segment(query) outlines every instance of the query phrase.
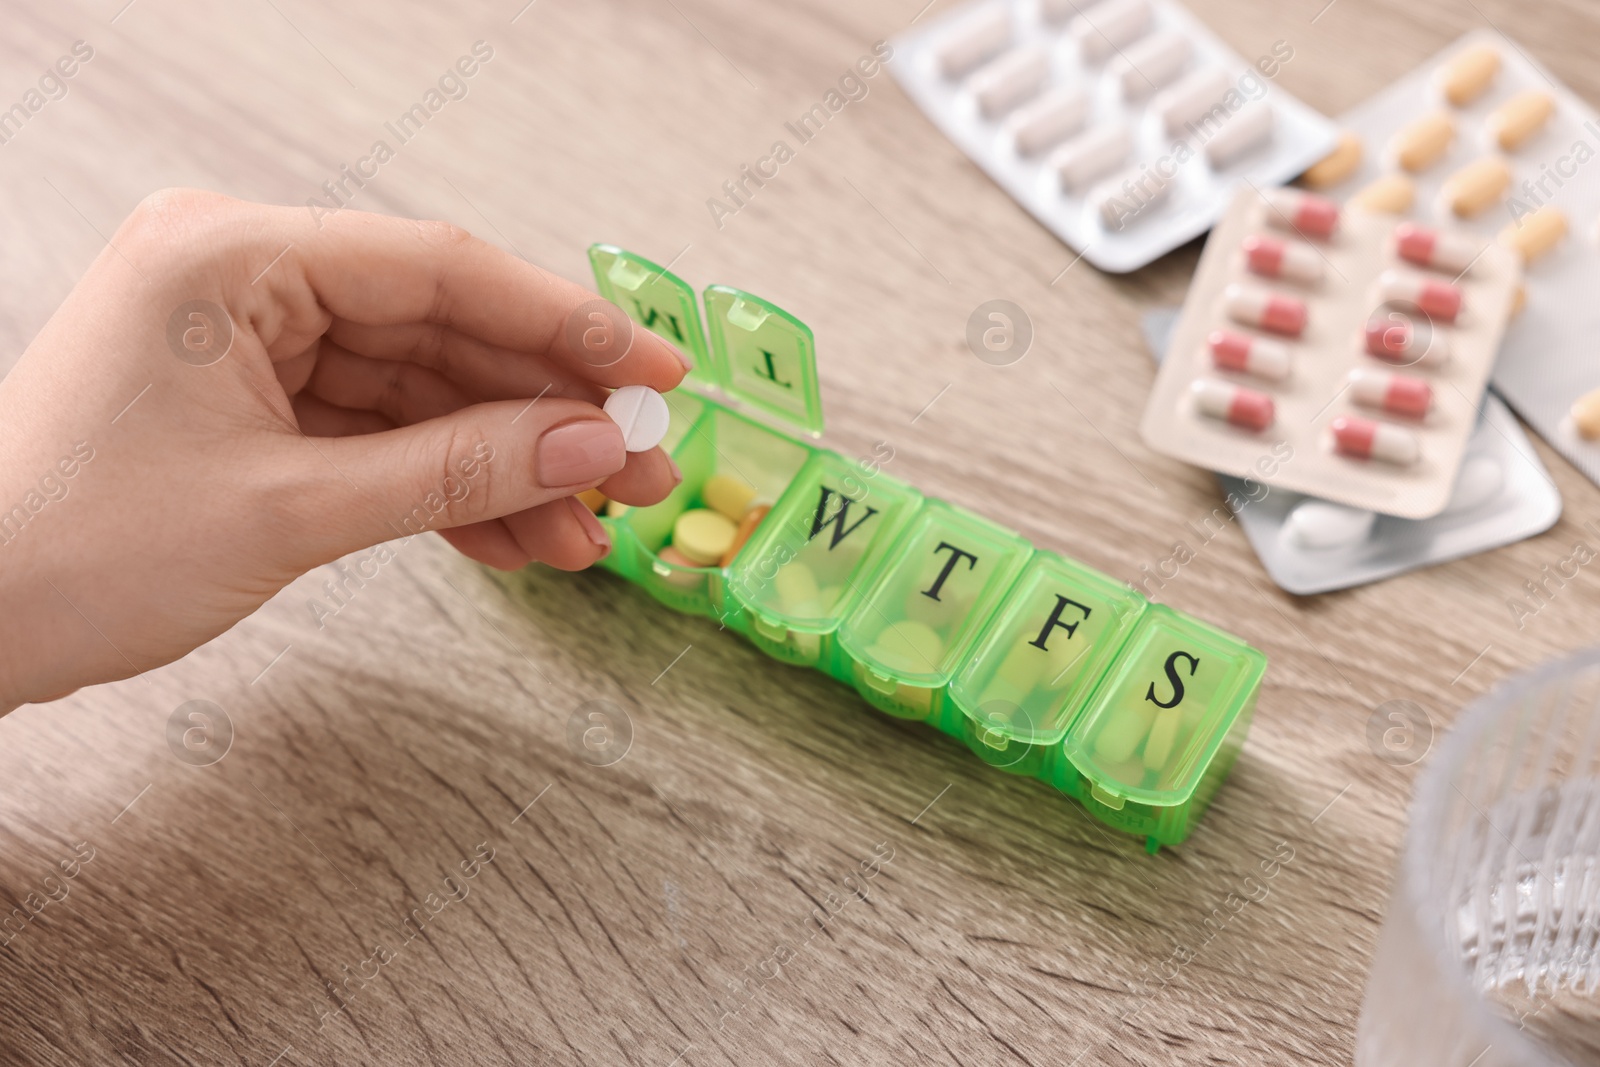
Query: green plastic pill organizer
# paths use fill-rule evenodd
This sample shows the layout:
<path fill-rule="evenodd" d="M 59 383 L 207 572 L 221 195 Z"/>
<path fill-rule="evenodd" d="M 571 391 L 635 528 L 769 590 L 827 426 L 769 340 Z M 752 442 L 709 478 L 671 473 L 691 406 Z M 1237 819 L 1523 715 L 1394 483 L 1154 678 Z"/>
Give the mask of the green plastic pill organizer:
<path fill-rule="evenodd" d="M 1146 600 L 1129 586 L 1045 550 L 983 517 L 918 492 L 866 460 L 857 462 L 811 444 L 824 428 L 812 331 L 761 297 L 721 285 L 706 288 L 702 305 L 688 285 L 663 267 L 612 245 L 597 244 L 589 252 L 599 291 L 641 325 L 675 343 L 695 363 L 682 388 L 667 395 L 672 421 L 663 444 L 685 476 L 665 501 L 645 508 L 611 508 L 603 518 L 615 547 L 602 563 L 676 611 L 713 617 L 782 662 L 822 670 L 892 717 L 922 721 L 964 742 L 979 758 L 1001 770 L 1037 778 L 1075 798 L 1105 824 L 1144 837 L 1148 851 L 1184 841 L 1228 772 L 1248 730 L 1267 660 L 1260 652 L 1201 621 Z M 746 482 L 771 508 L 726 567 L 686 567 L 660 558 L 680 513 L 704 505 L 700 487 L 718 473 Z"/>

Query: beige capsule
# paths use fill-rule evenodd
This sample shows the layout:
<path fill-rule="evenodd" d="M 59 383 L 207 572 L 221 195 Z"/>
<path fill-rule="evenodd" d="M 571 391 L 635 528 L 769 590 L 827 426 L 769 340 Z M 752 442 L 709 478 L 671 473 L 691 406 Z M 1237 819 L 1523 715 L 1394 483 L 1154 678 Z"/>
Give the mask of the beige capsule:
<path fill-rule="evenodd" d="M 1501 66 L 1501 58 L 1498 49 L 1491 45 L 1477 45 L 1460 53 L 1436 72 L 1435 85 L 1449 103 L 1457 107 L 1465 106 L 1478 97 L 1493 81 Z"/>
<path fill-rule="evenodd" d="M 1302 174 L 1301 181 L 1307 188 L 1321 189 L 1336 185 L 1350 177 L 1359 166 L 1363 157 L 1363 143 L 1360 137 L 1351 131 L 1342 131 L 1335 147 L 1331 152 Z"/>
<path fill-rule="evenodd" d="M 1526 306 L 1527 300 L 1526 286 L 1520 282 L 1513 292 L 1510 307 L 1508 311 L 1508 318 L 1513 319 L 1520 315 Z"/>
<path fill-rule="evenodd" d="M 1546 205 L 1527 216 L 1507 225 L 1499 235 L 1500 243 L 1520 253 L 1525 263 L 1529 263 L 1553 249 L 1565 235 L 1568 229 L 1566 216 L 1552 205 Z"/>
<path fill-rule="evenodd" d="M 1415 120 L 1396 133 L 1390 143 L 1391 154 L 1398 165 L 1405 170 L 1415 173 L 1426 169 L 1435 163 L 1449 148 L 1455 136 L 1455 123 L 1449 114 L 1441 111 L 1432 113 Z"/>
<path fill-rule="evenodd" d="M 1414 184 L 1409 177 L 1395 172 L 1376 179 L 1352 197 L 1351 205 L 1369 213 L 1390 214 L 1404 214 L 1411 209 L 1415 196 Z"/>
<path fill-rule="evenodd" d="M 1510 167 L 1502 157 L 1491 155 L 1479 159 L 1459 169 L 1446 180 L 1441 191 L 1441 199 L 1457 217 L 1472 218 L 1499 201 L 1511 184 L 1512 174 Z"/>
<path fill-rule="evenodd" d="M 1600 387 L 1585 394 L 1573 403 L 1570 414 L 1577 432 L 1586 440 L 1600 440 Z"/>
<path fill-rule="evenodd" d="M 1504 151 L 1514 151 L 1540 131 L 1554 114 L 1556 101 L 1548 92 L 1530 88 L 1512 97 L 1489 114 L 1485 122 L 1487 131 L 1496 144 Z"/>

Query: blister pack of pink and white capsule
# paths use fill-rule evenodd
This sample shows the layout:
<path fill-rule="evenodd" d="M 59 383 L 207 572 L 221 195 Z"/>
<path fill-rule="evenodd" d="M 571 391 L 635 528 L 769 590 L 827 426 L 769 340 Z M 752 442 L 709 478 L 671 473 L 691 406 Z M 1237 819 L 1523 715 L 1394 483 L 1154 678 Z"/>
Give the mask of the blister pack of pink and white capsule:
<path fill-rule="evenodd" d="M 1295 595 L 1311 595 L 1358 586 L 1483 552 L 1541 534 L 1555 524 L 1563 511 L 1560 494 L 1525 433 L 1504 402 L 1488 392 L 1446 508 L 1433 518 L 1417 520 L 1385 516 L 1285 490 L 1273 490 L 1255 477 L 1216 476 L 1226 504 L 1273 581 Z M 1179 310 L 1159 309 L 1145 313 L 1140 322 L 1152 355 L 1163 360 Z M 1202 525 L 1208 534 L 1216 525 L 1210 516 Z"/>
<path fill-rule="evenodd" d="M 1279 456 L 1267 484 L 1382 514 L 1421 520 L 1446 508 L 1522 273 L 1517 256 L 1506 247 L 1447 229 L 1425 229 L 1389 216 L 1342 210 L 1331 201 L 1299 189 L 1241 189 L 1208 240 L 1140 426 L 1143 437 L 1156 450 L 1224 474 L 1258 476 L 1263 453 Z"/>
<path fill-rule="evenodd" d="M 1594 279 L 1600 271 L 1600 163 L 1600 115 L 1502 35 L 1487 30 L 1471 33 L 1346 115 L 1339 148 L 1305 175 L 1305 183 L 1362 209 L 1406 215 L 1428 223 L 1446 222 L 1514 248 L 1525 261 L 1526 306 L 1507 330 L 1491 384 L 1547 441 L 1590 478 L 1600 484 L 1600 361 L 1595 354 L 1600 318 Z"/>
<path fill-rule="evenodd" d="M 1334 125 L 1271 82 L 1294 52 L 1283 40 L 1252 63 L 1229 49 L 1189 12 L 1169 0 L 982 0 L 896 38 L 891 70 L 904 89 L 946 135 L 1048 228 L 1102 271 L 1134 271 L 1209 229 L 1225 209 L 1235 184 L 1271 186 L 1285 183 L 1327 153 L 1335 141 Z"/>

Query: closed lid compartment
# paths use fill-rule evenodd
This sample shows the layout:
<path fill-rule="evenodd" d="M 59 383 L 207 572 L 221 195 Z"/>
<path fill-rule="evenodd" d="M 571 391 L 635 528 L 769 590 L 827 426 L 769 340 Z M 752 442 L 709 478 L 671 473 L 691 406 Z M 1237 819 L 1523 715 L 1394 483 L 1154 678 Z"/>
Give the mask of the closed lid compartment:
<path fill-rule="evenodd" d="M 963 714 L 997 738 L 1031 744 L 1059 743 L 1149 604 L 1126 585 L 1089 568 L 1050 553 L 1038 552 L 981 634 L 971 656 L 953 684 L 951 694 Z"/>
<path fill-rule="evenodd" d="M 757 625 L 771 629 L 773 638 L 785 630 L 815 633 L 832 632 L 859 598 L 860 587 L 923 498 L 916 490 L 882 473 L 869 461 L 852 462 L 833 452 L 814 453 L 739 553 L 729 570 L 726 591 L 756 615 Z"/>
<path fill-rule="evenodd" d="M 1069 727 L 1064 743 L 1066 757 L 1089 781 L 1094 799 L 1119 810 L 1130 801 L 1153 806 L 1175 806 L 1189 801 L 1236 719 L 1258 686 L 1267 664 L 1264 655 L 1231 636 L 1163 606 L 1149 607 L 1086 709 Z"/>
<path fill-rule="evenodd" d="M 878 676 L 918 686 L 946 686 L 960 662 L 960 654 L 997 605 L 1033 550 L 1023 537 L 973 514 L 940 501 L 927 501 L 889 551 L 862 598 L 849 613 L 839 632 L 839 643 L 851 657 Z"/>

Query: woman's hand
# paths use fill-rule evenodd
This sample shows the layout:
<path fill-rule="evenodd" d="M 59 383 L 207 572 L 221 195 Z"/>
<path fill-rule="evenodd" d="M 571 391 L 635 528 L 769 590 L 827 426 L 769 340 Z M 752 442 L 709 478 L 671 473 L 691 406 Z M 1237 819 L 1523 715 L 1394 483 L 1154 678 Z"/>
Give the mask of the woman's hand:
<path fill-rule="evenodd" d="M 681 477 L 663 451 L 625 454 L 620 433 L 599 407 L 610 388 L 639 383 L 663 392 L 679 384 L 687 365 L 677 350 L 581 289 L 447 225 L 344 211 L 314 222 L 304 209 L 255 205 L 204 192 L 177 190 L 154 194 L 125 222 L 0 386 L 0 711 L 166 664 L 231 627 L 301 573 L 350 552 L 433 528 L 465 554 L 495 567 L 516 568 L 536 559 L 567 570 L 587 567 L 610 550 L 603 528 L 573 494 L 597 485 L 609 497 L 634 506 L 659 502 Z"/>

